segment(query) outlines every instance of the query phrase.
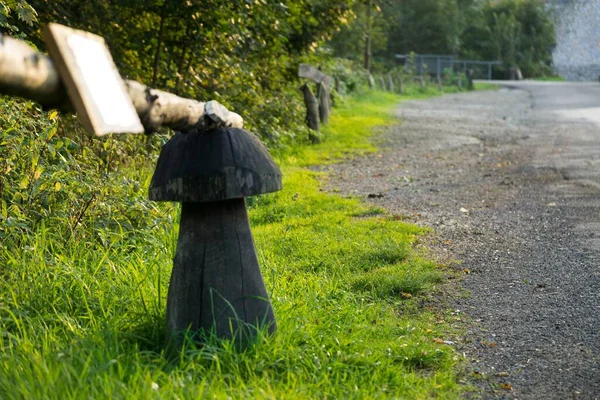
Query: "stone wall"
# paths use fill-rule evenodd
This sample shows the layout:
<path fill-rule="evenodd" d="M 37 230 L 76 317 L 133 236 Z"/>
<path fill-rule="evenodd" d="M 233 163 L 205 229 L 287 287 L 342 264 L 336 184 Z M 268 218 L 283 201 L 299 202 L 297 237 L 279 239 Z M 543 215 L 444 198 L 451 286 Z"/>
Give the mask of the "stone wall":
<path fill-rule="evenodd" d="M 555 72 L 566 80 L 575 81 L 600 80 L 600 0 L 553 0 L 556 6 L 557 20 L 556 34 L 557 44 L 553 52 L 553 60 Z"/>

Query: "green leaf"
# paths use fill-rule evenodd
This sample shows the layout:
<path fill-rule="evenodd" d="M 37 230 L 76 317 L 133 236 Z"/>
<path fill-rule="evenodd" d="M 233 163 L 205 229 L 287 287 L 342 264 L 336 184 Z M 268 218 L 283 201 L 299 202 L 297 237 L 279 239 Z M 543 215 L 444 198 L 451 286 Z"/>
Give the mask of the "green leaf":
<path fill-rule="evenodd" d="M 27 175 L 25 175 L 21 180 L 19 183 L 19 188 L 21 189 L 25 189 L 27 188 L 29 183 L 29 179 Z"/>

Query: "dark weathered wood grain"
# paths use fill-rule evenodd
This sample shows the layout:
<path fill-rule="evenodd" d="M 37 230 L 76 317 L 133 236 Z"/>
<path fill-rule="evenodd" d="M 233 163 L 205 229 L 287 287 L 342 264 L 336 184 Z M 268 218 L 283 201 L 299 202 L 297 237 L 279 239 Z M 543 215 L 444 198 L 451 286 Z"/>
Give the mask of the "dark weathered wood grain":
<path fill-rule="evenodd" d="M 319 119 L 322 124 L 326 124 L 329 118 L 330 104 L 330 94 L 328 88 L 322 84 L 318 84 L 317 86 L 319 106 L 318 105 L 319 113 Z"/>
<path fill-rule="evenodd" d="M 319 103 L 307 84 L 304 84 L 301 88 L 304 98 L 305 105 L 307 110 L 306 119 L 307 126 L 312 130 L 319 131 Z"/>
<path fill-rule="evenodd" d="M 168 295 L 167 310 L 167 326 L 170 334 L 174 335 L 189 330 L 193 332 L 202 331 L 211 332 L 220 337 L 240 339 L 242 342 L 252 335 L 257 327 L 266 327 L 270 333 L 276 330 L 275 318 L 261 274 L 251 233 L 244 199 L 233 199 L 219 202 L 203 203 L 183 203 L 178 243 Z"/>
<path fill-rule="evenodd" d="M 254 134 L 245 130 L 232 128 L 221 128 L 202 132 L 193 132 L 185 134 L 177 134 L 163 146 L 149 190 L 149 199 L 158 201 L 193 202 L 209 202 L 234 198 L 239 198 L 281 190 L 281 172 L 264 146 Z"/>

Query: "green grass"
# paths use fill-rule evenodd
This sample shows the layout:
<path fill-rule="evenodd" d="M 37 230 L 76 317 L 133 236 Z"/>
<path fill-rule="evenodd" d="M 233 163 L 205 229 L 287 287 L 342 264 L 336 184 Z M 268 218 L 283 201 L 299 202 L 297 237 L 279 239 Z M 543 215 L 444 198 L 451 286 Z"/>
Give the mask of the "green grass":
<path fill-rule="evenodd" d="M 532 78 L 537 81 L 548 81 L 561 82 L 565 79 L 559 76 L 541 76 L 543 77 L 540 77 Z"/>
<path fill-rule="evenodd" d="M 475 82 L 474 85 L 475 90 L 497 90 L 499 89 L 499 85 L 487 83 L 477 82 Z"/>
<path fill-rule="evenodd" d="M 373 91 L 362 98 L 348 99 L 333 115 L 320 145 L 282 150 L 275 154 L 284 172 L 284 191 L 248 200 L 259 258 L 278 320 L 279 332 L 273 337 L 260 337 L 255 344 L 240 352 L 231 342 L 212 339 L 200 346 L 188 343 L 176 362 L 164 354 L 165 298 L 178 229 L 177 208 L 169 204 L 158 207 L 148 203 L 144 213 L 157 222 L 150 227 L 137 228 L 118 226 L 96 231 L 81 230 L 72 235 L 68 227 L 40 225 L 34 233 L 24 233 L 17 247 L 0 247 L 0 393 L 2 399 L 77 399 L 126 398 L 130 399 L 271 398 L 291 399 L 326 398 L 403 398 L 408 399 L 457 398 L 461 391 L 454 368 L 459 359 L 451 347 L 433 339 L 451 337 L 450 316 L 422 305 L 444 274 L 414 248 L 424 230 L 355 200 L 320 191 L 320 175 L 303 167 L 376 150 L 368 139 L 376 126 L 395 123 L 389 111 L 402 97 Z M 129 172 L 127 178 L 148 186 L 151 170 Z"/>

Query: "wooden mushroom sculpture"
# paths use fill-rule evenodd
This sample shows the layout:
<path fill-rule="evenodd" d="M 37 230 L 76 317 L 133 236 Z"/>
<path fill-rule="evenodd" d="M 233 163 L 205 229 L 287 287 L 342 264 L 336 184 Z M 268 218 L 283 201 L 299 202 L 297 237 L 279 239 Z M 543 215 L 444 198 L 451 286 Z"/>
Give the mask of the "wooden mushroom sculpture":
<path fill-rule="evenodd" d="M 265 327 L 272 333 L 276 330 L 275 319 L 259 267 L 244 197 L 281 190 L 281 172 L 264 146 L 255 135 L 245 130 L 233 128 L 219 128 L 201 132 L 177 133 L 162 149 L 149 190 L 150 200 L 182 202 L 182 207 L 179 236 L 167 301 L 167 325 L 170 335 L 186 332 L 211 332 L 222 338 L 240 338 L 244 343 L 258 326 Z"/>

